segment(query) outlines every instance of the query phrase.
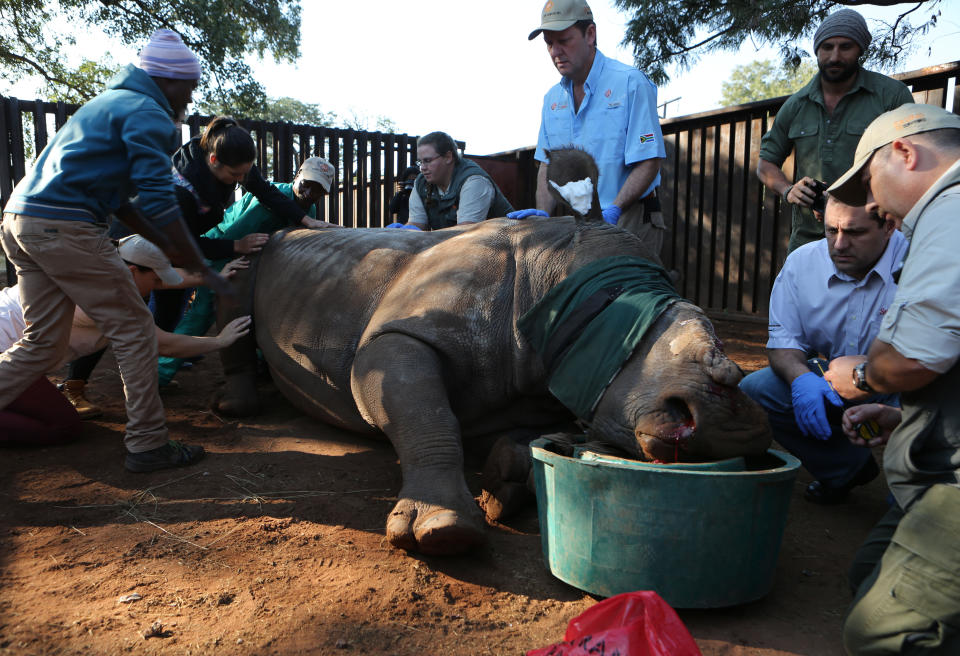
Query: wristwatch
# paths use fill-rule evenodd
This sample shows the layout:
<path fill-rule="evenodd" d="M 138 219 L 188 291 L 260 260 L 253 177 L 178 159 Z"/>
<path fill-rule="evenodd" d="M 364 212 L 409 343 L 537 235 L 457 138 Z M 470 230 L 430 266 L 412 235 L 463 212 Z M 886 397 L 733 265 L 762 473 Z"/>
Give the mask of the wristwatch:
<path fill-rule="evenodd" d="M 789 202 L 787 199 L 789 193 L 793 188 L 795 185 L 791 184 L 781 195 L 783 201 L 785 202 Z"/>
<path fill-rule="evenodd" d="M 867 361 L 864 360 L 853 368 L 852 372 L 853 384 L 858 389 L 870 393 L 875 393 L 868 383 L 866 377 L 866 369 Z"/>

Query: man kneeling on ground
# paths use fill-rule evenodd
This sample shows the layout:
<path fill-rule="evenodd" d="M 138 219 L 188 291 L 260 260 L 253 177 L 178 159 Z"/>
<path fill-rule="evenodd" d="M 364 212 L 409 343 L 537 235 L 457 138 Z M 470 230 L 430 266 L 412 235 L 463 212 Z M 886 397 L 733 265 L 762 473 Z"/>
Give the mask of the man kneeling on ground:
<path fill-rule="evenodd" d="M 740 384 L 742 390 L 767 410 L 776 441 L 799 458 L 816 480 L 808 486 L 804 497 L 813 503 L 830 504 L 842 502 L 853 487 L 870 482 L 880 472 L 869 449 L 850 443 L 841 430 L 842 400 L 822 377 L 827 362 L 809 358 L 818 354 L 830 360 L 839 356 L 865 353 L 876 334 L 897 290 L 894 275 L 906 253 L 906 240 L 893 224 L 859 207 L 848 206 L 831 197 L 827 201 L 824 221 L 826 238 L 802 246 L 789 255 L 773 287 L 770 302 L 767 353 L 770 366 L 747 376 Z M 895 396 L 872 400 L 898 404 Z"/>

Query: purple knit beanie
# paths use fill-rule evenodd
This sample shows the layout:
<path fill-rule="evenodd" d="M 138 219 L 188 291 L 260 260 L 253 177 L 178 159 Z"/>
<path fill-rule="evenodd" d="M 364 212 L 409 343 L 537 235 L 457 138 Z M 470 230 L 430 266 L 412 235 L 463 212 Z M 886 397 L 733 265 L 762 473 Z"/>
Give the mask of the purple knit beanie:
<path fill-rule="evenodd" d="M 140 68 L 152 77 L 185 80 L 198 80 L 201 76 L 201 68 L 198 58 L 183 42 L 179 34 L 169 29 L 158 29 L 153 34 L 150 40 L 142 50 L 140 54 Z"/>

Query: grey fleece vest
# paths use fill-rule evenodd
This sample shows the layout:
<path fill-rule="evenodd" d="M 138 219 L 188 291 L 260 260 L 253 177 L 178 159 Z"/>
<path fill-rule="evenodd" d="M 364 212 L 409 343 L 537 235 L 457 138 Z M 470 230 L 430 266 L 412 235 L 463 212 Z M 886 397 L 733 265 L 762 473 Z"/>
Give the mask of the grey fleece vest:
<path fill-rule="evenodd" d="M 485 218 L 502 217 L 514 210 L 490 176 L 478 165 L 470 160 L 460 159 L 455 166 L 450 184 L 445 194 L 441 194 L 436 185 L 428 185 L 423 176 L 418 176 L 415 183 L 415 191 L 419 194 L 427 215 L 429 227 L 434 230 L 453 226 L 457 224 L 457 213 L 462 186 L 470 176 L 480 175 L 488 179 L 493 184 L 495 195 Z"/>

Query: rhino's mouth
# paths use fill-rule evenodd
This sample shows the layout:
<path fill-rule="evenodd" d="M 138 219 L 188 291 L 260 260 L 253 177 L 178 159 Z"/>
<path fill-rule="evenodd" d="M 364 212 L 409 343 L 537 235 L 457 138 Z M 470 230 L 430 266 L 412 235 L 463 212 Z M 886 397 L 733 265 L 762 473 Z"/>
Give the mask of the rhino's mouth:
<path fill-rule="evenodd" d="M 664 401 L 664 411 L 656 425 L 645 431 L 639 425 L 635 434 L 641 451 L 648 460 L 659 462 L 676 462 L 690 459 L 690 445 L 696 434 L 696 421 L 687 403 L 680 398 L 670 397 Z"/>

